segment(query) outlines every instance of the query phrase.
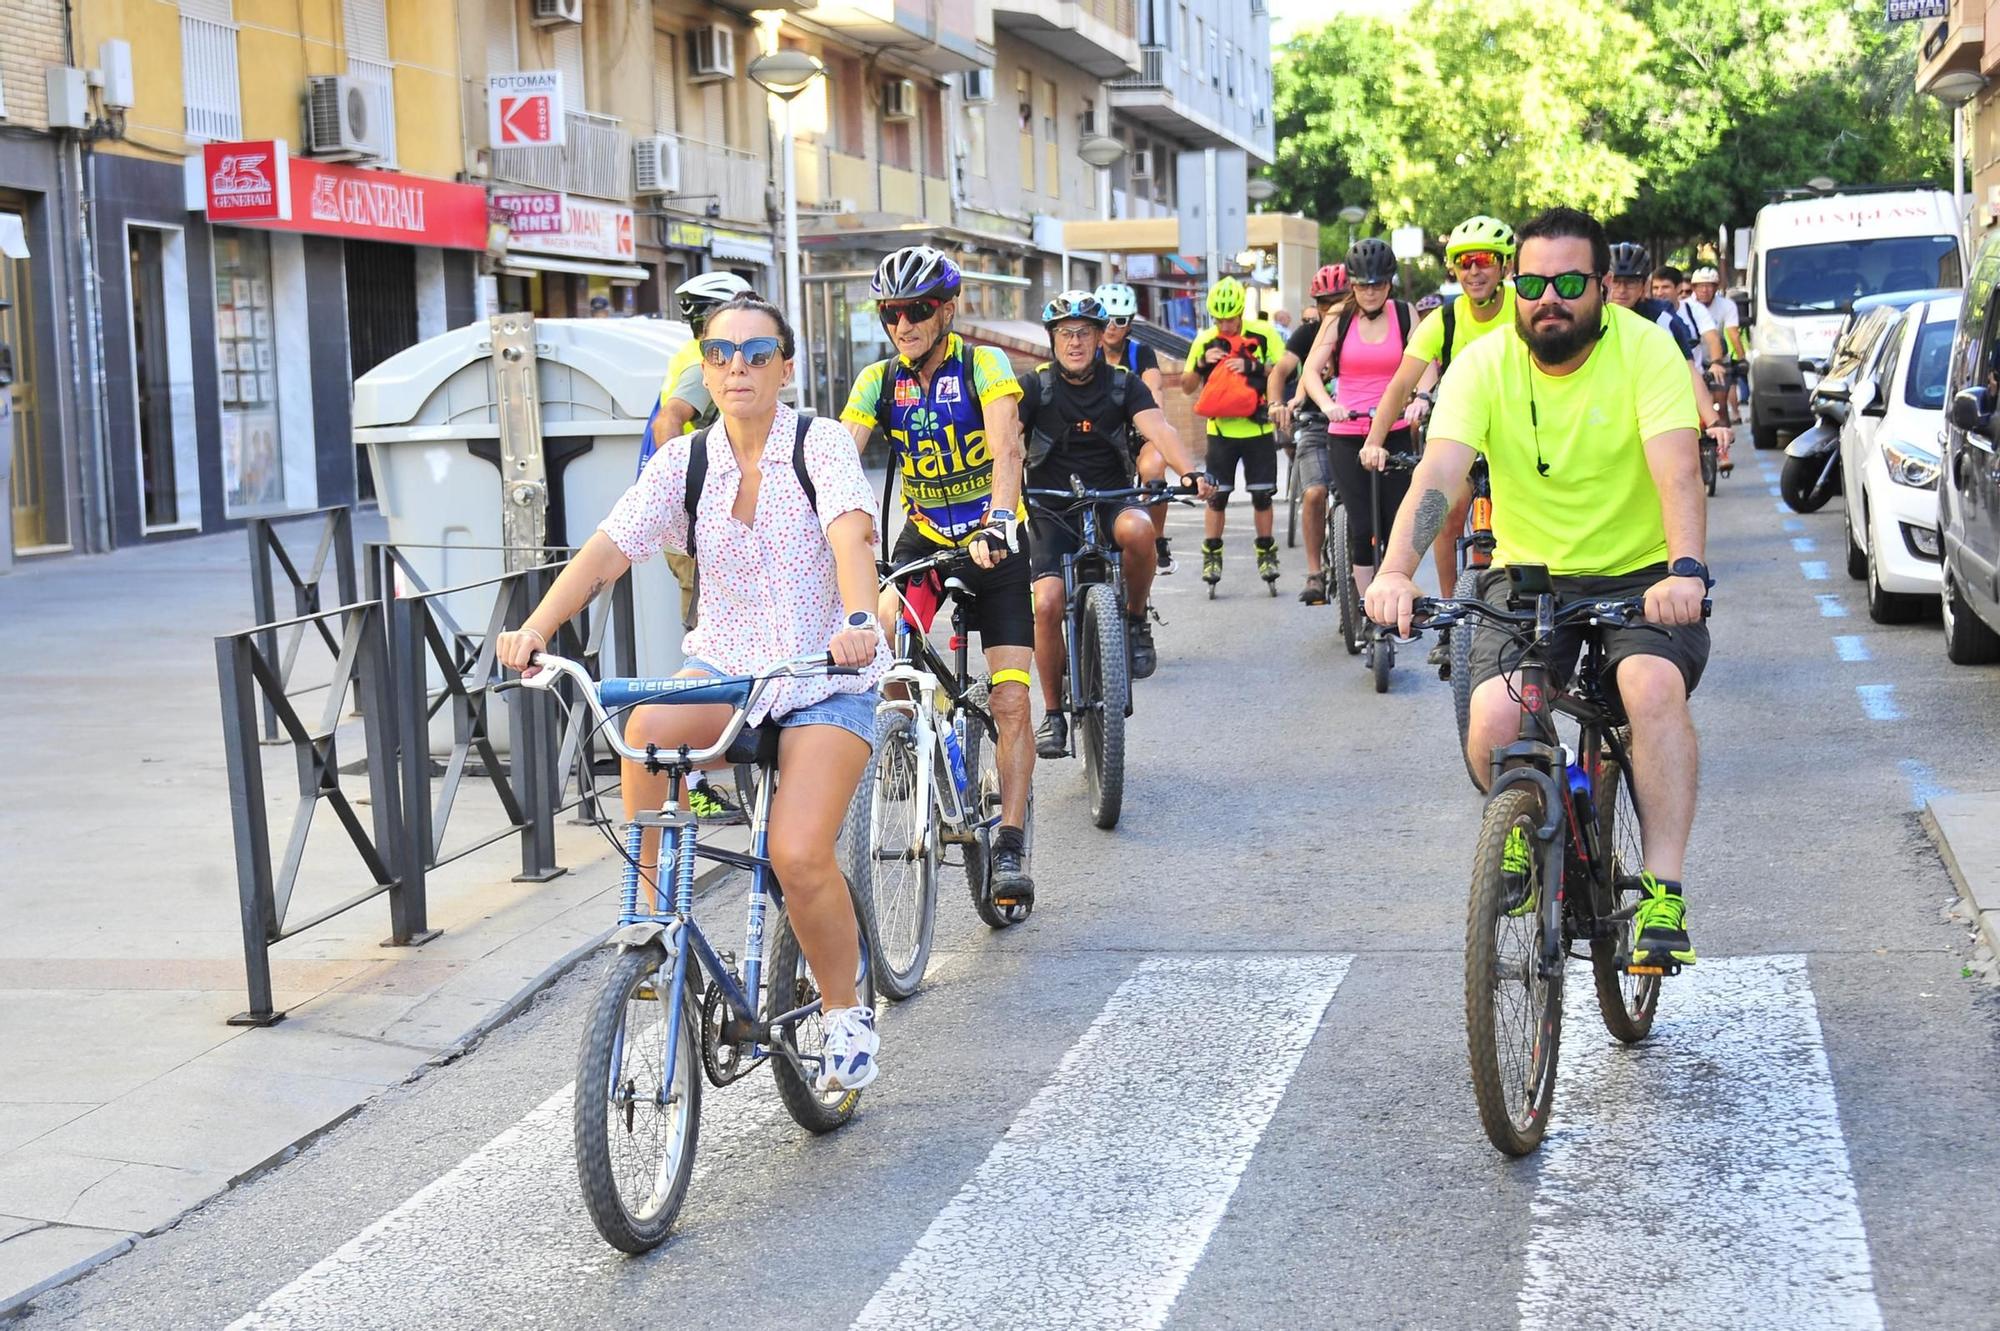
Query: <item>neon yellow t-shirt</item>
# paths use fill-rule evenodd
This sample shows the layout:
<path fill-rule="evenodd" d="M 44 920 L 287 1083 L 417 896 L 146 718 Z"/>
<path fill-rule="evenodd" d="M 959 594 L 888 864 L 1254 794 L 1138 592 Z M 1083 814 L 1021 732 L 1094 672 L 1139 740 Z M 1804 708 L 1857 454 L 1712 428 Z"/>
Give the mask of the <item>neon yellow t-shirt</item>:
<path fill-rule="evenodd" d="M 702 417 L 713 410 L 713 404 L 699 378 L 702 355 L 699 340 L 691 337 L 674 354 L 670 361 L 660 390 L 659 403 L 663 409 L 674 396 L 681 396 L 697 409 L 696 414 L 684 427 L 683 433 L 692 432 Z M 698 396 L 681 387 L 682 381 L 692 369 L 695 375 L 694 387 L 700 389 Z"/>
<path fill-rule="evenodd" d="M 1673 430 L 1696 431 L 1698 419 L 1687 365 L 1671 333 L 1620 306 L 1605 306 L 1606 332 L 1583 365 L 1567 376 L 1552 377 L 1533 366 L 1527 346 L 1518 336 L 1485 339 L 1452 360 L 1430 428 L 1430 439 L 1459 441 L 1484 454 L 1490 468 L 1497 564 L 1544 564 L 1557 575 L 1619 575 L 1666 561 L 1668 554 L 1660 499 L 1643 448 L 1644 441 Z"/>
<path fill-rule="evenodd" d="M 1492 318 L 1482 321 L 1475 317 L 1471 300 L 1461 297 L 1454 298 L 1452 355 L 1453 361 L 1478 339 L 1491 332 L 1512 327 L 1516 300 L 1511 282 L 1502 282 L 1498 311 Z M 1404 355 L 1427 363 L 1440 359 L 1444 348 L 1444 309 L 1440 308 L 1430 312 L 1412 333 Z"/>
<path fill-rule="evenodd" d="M 1267 371 L 1286 351 L 1285 337 L 1275 325 L 1265 320 L 1245 317 L 1239 337 L 1260 339 L 1263 347 L 1261 364 Z M 1207 434 L 1235 438 L 1256 438 L 1273 433 L 1273 426 L 1267 421 L 1254 417 L 1210 419 L 1207 424 Z M 1198 368 L 1207 349 L 1220 335 L 1213 324 L 1199 331 L 1193 342 L 1183 370 L 1191 372 Z M 1266 377 L 1261 371 L 1251 378 L 1262 397 Z"/>

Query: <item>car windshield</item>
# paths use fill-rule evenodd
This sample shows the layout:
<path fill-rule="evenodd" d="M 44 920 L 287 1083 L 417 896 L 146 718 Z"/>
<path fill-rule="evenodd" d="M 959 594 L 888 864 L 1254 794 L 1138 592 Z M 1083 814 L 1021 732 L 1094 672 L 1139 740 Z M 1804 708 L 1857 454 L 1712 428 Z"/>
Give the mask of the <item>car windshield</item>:
<path fill-rule="evenodd" d="M 1768 308 L 1776 314 L 1844 313 L 1861 297 L 1885 292 L 1955 287 L 1961 284 L 1960 261 L 1956 242 L 1951 236 L 1874 238 L 1776 249 L 1767 255 L 1765 276 Z"/>
<path fill-rule="evenodd" d="M 1953 322 L 1927 322 L 1921 328 L 1908 358 L 1910 367 L 1905 392 L 1907 405 L 1926 410 L 1941 410 L 1944 404 L 1947 372 L 1955 329 Z"/>

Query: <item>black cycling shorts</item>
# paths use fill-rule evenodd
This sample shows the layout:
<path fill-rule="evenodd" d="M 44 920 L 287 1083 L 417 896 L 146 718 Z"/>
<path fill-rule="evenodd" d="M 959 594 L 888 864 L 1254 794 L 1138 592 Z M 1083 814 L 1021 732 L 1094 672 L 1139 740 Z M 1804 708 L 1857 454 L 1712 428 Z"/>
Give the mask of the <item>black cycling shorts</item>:
<path fill-rule="evenodd" d="M 1012 646 L 1032 648 L 1035 641 L 1030 562 L 1026 551 L 1015 551 L 990 570 L 969 563 L 957 576 L 976 598 L 969 625 L 979 636 L 981 649 Z M 897 566 L 939 553 L 942 548 L 915 527 L 906 523 L 892 549 L 891 562 Z"/>
<path fill-rule="evenodd" d="M 1274 493 L 1277 487 L 1277 449 L 1275 436 L 1269 433 L 1250 437 L 1232 437 L 1210 432 L 1207 437 L 1204 468 L 1214 479 L 1217 492 L 1225 495 L 1234 488 L 1240 462 L 1246 489 L 1254 495 Z"/>
<path fill-rule="evenodd" d="M 1605 637 L 1605 690 L 1616 699 L 1616 666 L 1630 656 L 1657 656 L 1676 665 L 1691 696 L 1705 671 L 1710 649 L 1709 629 L 1706 621 L 1681 627 L 1643 626 L 1600 630 Z M 1610 576 L 1555 576 L 1550 580 L 1560 600 L 1636 598 L 1669 574 L 1664 563 L 1626 574 Z M 1517 667 L 1523 649 L 1501 626 L 1478 622 L 1471 645 L 1472 688 Z M 1581 624 L 1556 629 L 1548 656 L 1555 685 L 1565 685 L 1579 656 L 1587 629 Z M 1482 572 L 1477 581 L 1477 595 L 1487 603 L 1504 607 L 1510 591 L 1506 568 L 1497 566 Z M 1461 623 L 1452 632 L 1464 632 L 1470 623 Z"/>
<path fill-rule="evenodd" d="M 1082 549 L 1083 509 L 1077 509 L 1059 517 L 1038 512 L 1032 514 L 1030 522 L 1030 544 L 1034 579 L 1061 577 L 1064 558 Z M 1151 517 L 1142 506 L 1120 503 L 1096 504 L 1099 542 L 1107 548 L 1115 545 L 1115 526 L 1118 516 L 1129 508 L 1145 517 L 1151 531 Z"/>

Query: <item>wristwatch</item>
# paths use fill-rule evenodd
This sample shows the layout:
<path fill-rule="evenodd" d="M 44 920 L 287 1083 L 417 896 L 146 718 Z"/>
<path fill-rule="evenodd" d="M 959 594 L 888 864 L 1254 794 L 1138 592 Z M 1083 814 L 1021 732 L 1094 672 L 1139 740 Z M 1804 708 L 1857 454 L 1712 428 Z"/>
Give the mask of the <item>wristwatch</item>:
<path fill-rule="evenodd" d="M 875 614 L 861 609 L 847 615 L 844 624 L 845 628 L 857 630 L 875 630 L 879 628 L 879 623 Z"/>
<path fill-rule="evenodd" d="M 1695 558 L 1683 556 L 1672 561 L 1669 568 L 1669 575 L 1675 577 L 1685 577 L 1698 578 L 1704 582 L 1705 588 L 1712 589 L 1715 584 L 1705 564 Z"/>

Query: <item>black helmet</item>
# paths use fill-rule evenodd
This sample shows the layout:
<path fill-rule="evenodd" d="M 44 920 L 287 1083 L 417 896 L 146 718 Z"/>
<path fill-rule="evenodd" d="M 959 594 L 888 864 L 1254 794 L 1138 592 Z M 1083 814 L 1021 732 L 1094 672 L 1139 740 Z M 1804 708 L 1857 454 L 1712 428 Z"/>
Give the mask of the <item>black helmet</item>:
<path fill-rule="evenodd" d="M 1368 237 L 1356 242 L 1349 251 L 1345 263 L 1349 282 L 1359 284 L 1373 284 L 1393 281 L 1397 271 L 1397 261 L 1390 246 L 1380 238 Z"/>
<path fill-rule="evenodd" d="M 1610 246 L 1610 260 L 1609 275 L 1624 278 L 1645 277 L 1650 274 L 1651 268 L 1648 252 L 1644 246 L 1631 242 L 1621 242 Z"/>
<path fill-rule="evenodd" d="M 960 271 L 955 263 L 942 252 L 927 244 L 902 248 L 888 255 L 877 268 L 872 283 L 872 293 L 878 299 L 909 299 L 929 295 L 941 300 L 952 300 L 958 295 L 961 283 Z"/>

